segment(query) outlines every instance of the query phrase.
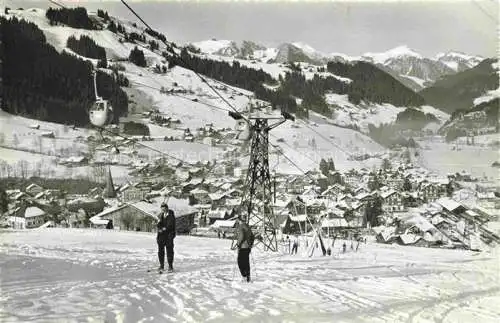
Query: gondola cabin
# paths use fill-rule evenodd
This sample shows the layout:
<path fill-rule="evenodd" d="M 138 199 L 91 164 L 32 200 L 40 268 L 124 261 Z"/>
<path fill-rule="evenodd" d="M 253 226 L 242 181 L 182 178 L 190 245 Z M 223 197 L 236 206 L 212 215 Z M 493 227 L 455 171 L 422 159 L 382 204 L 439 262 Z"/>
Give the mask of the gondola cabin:
<path fill-rule="evenodd" d="M 98 99 L 91 108 L 89 112 L 90 121 L 94 126 L 98 127 L 102 127 L 110 123 L 113 119 L 112 112 L 112 108 L 108 101 L 102 99 Z"/>

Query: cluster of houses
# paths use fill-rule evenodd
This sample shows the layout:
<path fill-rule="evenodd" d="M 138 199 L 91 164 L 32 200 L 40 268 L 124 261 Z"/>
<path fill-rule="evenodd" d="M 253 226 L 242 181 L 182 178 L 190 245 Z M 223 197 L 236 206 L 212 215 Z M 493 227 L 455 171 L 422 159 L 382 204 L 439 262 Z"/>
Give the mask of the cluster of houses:
<path fill-rule="evenodd" d="M 463 174 L 451 174 L 445 178 L 431 176 L 425 170 L 408 165 L 377 170 L 362 169 L 343 172 L 330 170 L 325 174 L 315 170 L 307 172 L 304 176 L 275 175 L 274 214 L 282 232 L 288 234 L 298 234 L 310 232 L 313 228 L 320 229 L 324 235 L 335 236 L 354 232 L 375 233 L 380 242 L 409 244 L 470 246 L 472 233 L 476 233 L 483 242 L 498 242 L 498 237 L 484 225 L 490 221 L 498 219 L 485 208 L 463 205 L 453 199 L 453 193 L 459 189 L 458 180 L 464 180 Z M 189 233 L 194 228 L 207 227 L 218 233 L 232 232 L 235 228 L 235 210 L 239 206 L 244 190 L 244 171 L 230 162 L 221 162 L 215 165 L 199 162 L 196 167 L 179 164 L 169 165 L 159 161 L 144 165 L 137 174 L 140 181 L 119 186 L 114 186 L 109 172 L 106 188 L 97 187 L 82 195 L 68 195 L 56 190 L 47 190 L 34 183 L 22 190 L 7 191 L 11 202 L 8 214 L 11 226 L 15 228 L 28 228 L 37 227 L 51 221 L 56 225 L 144 231 L 154 231 L 158 213 L 162 202 L 166 202 L 178 217 L 178 229 L 180 233 Z M 493 209 L 500 207 L 500 198 L 491 190 L 479 192 L 474 190 L 475 199 L 494 203 Z"/>

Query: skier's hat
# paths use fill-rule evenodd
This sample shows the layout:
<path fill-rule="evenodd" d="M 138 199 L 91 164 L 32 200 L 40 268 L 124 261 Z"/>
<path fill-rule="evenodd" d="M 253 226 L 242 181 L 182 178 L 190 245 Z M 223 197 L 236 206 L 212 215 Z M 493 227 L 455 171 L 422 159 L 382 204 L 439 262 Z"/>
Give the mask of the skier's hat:
<path fill-rule="evenodd" d="M 164 202 L 161 204 L 161 208 L 165 208 L 164 207 L 168 208 L 168 204 Z"/>

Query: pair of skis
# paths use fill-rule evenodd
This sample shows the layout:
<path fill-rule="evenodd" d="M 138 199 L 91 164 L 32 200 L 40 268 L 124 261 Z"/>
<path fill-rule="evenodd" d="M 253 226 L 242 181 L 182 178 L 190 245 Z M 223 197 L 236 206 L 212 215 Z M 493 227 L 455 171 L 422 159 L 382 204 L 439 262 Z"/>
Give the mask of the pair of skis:
<path fill-rule="evenodd" d="M 156 271 L 158 274 L 162 274 L 166 272 L 166 273 L 171 274 L 175 272 L 172 270 L 167 270 L 157 269 L 153 269 L 149 268 L 151 269 L 147 269 L 147 273 Z"/>

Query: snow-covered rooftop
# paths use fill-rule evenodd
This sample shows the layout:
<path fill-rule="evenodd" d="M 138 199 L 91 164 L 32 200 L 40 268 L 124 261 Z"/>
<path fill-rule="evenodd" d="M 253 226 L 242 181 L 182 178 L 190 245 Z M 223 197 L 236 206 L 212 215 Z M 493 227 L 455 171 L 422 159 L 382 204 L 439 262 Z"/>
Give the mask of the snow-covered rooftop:
<path fill-rule="evenodd" d="M 26 208 L 25 213 L 25 218 L 29 218 L 34 217 L 45 215 L 45 212 L 39 208 L 34 206 Z"/>

